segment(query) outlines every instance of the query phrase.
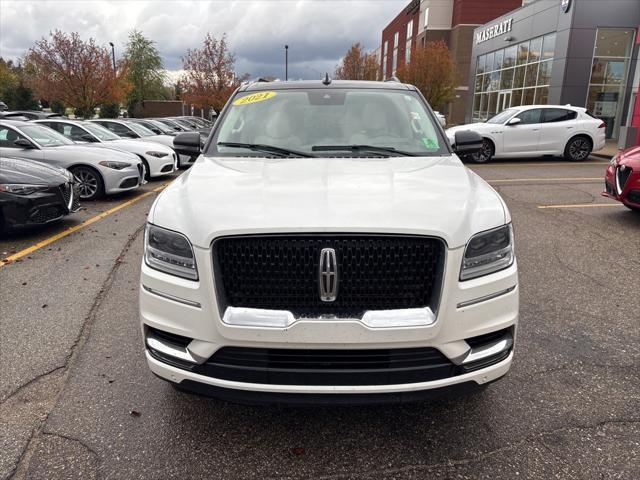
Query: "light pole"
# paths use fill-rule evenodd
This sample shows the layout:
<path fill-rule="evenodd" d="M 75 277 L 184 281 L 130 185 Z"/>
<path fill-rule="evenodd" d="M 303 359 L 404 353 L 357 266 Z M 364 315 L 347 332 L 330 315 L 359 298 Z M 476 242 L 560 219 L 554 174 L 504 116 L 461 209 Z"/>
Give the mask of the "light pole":
<path fill-rule="evenodd" d="M 288 81 L 288 45 L 285 45 L 285 81 Z"/>
<path fill-rule="evenodd" d="M 111 47 L 112 52 L 112 56 L 113 68 L 115 72 L 116 70 L 115 53 L 114 43 L 113 42 L 109 42 L 109 44 Z"/>

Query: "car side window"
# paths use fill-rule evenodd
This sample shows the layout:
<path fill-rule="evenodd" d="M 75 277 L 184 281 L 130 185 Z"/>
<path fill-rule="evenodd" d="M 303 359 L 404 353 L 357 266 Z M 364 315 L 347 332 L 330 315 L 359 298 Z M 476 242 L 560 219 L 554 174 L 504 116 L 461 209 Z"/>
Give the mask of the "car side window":
<path fill-rule="evenodd" d="M 87 134 L 84 130 L 74 125 L 70 124 L 62 124 L 62 129 L 61 133 L 66 137 L 74 141 L 84 141 L 83 136 Z"/>
<path fill-rule="evenodd" d="M 526 110 L 515 116 L 521 120 L 520 124 L 522 125 L 542 123 L 542 109 L 529 109 L 531 110 Z"/>
<path fill-rule="evenodd" d="M 565 121 L 572 120 L 577 118 L 577 112 L 571 110 L 556 108 L 549 108 L 544 110 L 544 123 L 560 122 Z"/>
<path fill-rule="evenodd" d="M 9 128 L 5 127 L 0 127 L 0 148 L 12 148 L 19 149 L 23 147 L 17 146 L 14 142 L 18 139 L 25 138 L 19 134 L 15 131 Z"/>
<path fill-rule="evenodd" d="M 40 124 L 44 125 L 47 127 L 51 128 L 59 133 L 64 134 L 63 130 L 63 126 L 61 123 L 53 122 L 40 122 Z"/>
<path fill-rule="evenodd" d="M 96 122 L 98 123 L 116 134 L 120 136 L 124 135 L 125 136 L 129 135 L 130 130 L 125 126 L 118 123 L 108 122 Z"/>

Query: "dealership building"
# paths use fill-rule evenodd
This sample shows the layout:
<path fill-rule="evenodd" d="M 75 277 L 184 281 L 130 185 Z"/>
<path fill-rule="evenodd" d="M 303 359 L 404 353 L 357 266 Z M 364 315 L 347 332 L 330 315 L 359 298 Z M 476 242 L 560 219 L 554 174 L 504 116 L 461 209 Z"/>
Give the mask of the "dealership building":
<path fill-rule="evenodd" d="M 472 61 L 471 52 L 474 39 L 474 30 L 479 26 L 522 5 L 524 0 L 413 0 L 407 4 L 385 28 L 382 33 L 380 62 L 382 79 L 394 76 L 397 69 L 410 61 L 412 50 L 418 46 L 424 46 L 426 42 L 442 40 L 447 43 L 459 75 L 454 101 L 445 106 L 443 111 L 449 123 L 464 123 L 469 94 L 468 74 Z"/>
<path fill-rule="evenodd" d="M 640 0 L 538 0 L 498 17 L 475 29 L 472 50 L 468 84 L 471 89 L 466 108 L 465 122 L 482 121 L 511 106 L 538 104 L 568 104 L 585 107 L 595 116 L 603 120 L 607 138 L 617 140 L 620 147 L 640 144 L 640 98 L 638 94 L 640 71 L 637 60 L 640 47 Z"/>

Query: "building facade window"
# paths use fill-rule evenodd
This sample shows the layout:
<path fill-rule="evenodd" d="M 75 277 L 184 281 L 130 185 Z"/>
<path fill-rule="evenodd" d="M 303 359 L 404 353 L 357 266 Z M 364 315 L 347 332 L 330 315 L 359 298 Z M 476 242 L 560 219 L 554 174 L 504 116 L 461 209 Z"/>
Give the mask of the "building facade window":
<path fill-rule="evenodd" d="M 405 56 L 405 64 L 408 64 L 410 62 L 411 54 L 412 43 L 413 31 L 413 21 L 409 21 L 407 25 L 407 30 Z"/>
<path fill-rule="evenodd" d="M 473 121 L 484 121 L 505 109 L 514 106 L 538 104 L 547 104 L 550 80 L 555 47 L 555 33 L 539 37 L 502 49 L 482 55 L 477 58 L 474 92 L 473 109 Z"/>
<path fill-rule="evenodd" d="M 396 32 L 394 36 L 393 50 L 392 59 L 392 75 L 396 75 L 397 65 L 398 56 L 399 36 L 399 32 Z"/>
<path fill-rule="evenodd" d="M 595 116 L 603 120 L 606 126 L 605 133 L 607 138 L 618 138 L 624 103 L 624 96 L 635 31 L 630 29 L 600 28 L 597 31 L 592 65 L 592 69 L 586 105 L 588 110 Z"/>

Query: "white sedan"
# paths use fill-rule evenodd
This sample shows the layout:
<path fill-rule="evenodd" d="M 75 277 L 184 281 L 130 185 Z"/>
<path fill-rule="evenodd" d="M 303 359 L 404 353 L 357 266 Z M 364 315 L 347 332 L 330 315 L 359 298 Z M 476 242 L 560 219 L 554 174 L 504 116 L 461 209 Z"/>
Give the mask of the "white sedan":
<path fill-rule="evenodd" d="M 475 131 L 483 137 L 483 146 L 480 152 L 468 157 L 472 161 L 479 163 L 487 162 L 492 158 L 510 158 L 533 157 L 551 155 L 562 156 L 571 161 L 583 161 L 594 151 L 602 149 L 605 144 L 605 125 L 603 121 L 590 115 L 585 108 L 569 106 L 541 105 L 510 107 L 483 123 L 475 123 L 453 127 L 446 130 L 449 140 L 453 146 L 456 132 L 467 130 Z"/>
<path fill-rule="evenodd" d="M 101 126 L 94 123 L 61 118 L 54 119 L 37 120 L 33 122 L 50 127 L 76 143 L 91 143 L 92 146 L 112 148 L 136 154 L 142 161 L 145 169 L 145 178 L 158 177 L 173 173 L 177 168 L 177 156 L 172 148 L 154 142 L 128 139 L 124 139 Z"/>

